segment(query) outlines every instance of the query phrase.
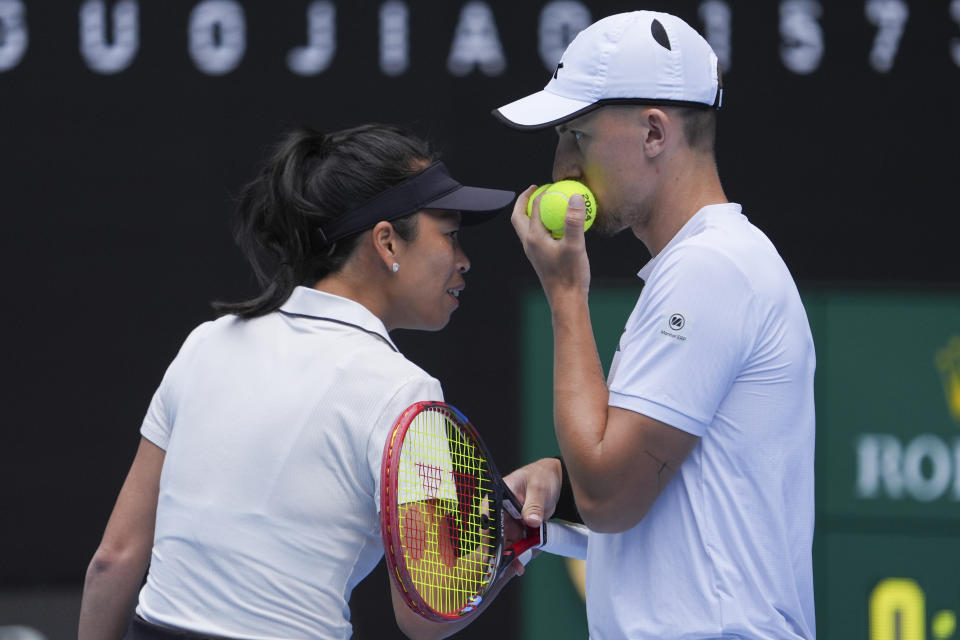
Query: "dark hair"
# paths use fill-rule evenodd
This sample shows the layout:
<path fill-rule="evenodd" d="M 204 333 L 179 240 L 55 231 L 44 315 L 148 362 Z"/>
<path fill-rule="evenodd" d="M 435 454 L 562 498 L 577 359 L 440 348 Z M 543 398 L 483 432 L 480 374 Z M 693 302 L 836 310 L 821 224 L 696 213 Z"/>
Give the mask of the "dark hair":
<path fill-rule="evenodd" d="M 376 195 L 418 173 L 435 160 L 437 155 L 425 141 L 397 127 L 388 125 L 368 124 L 326 135 L 306 127 L 295 129 L 284 136 L 256 178 L 244 188 L 240 195 L 233 235 L 263 289 L 256 298 L 236 303 L 213 302 L 216 312 L 250 318 L 274 311 L 282 305 L 299 284 L 313 285 L 322 278 L 341 269 L 355 250 L 360 233 L 342 239 L 329 246 L 314 243 L 317 227 L 340 217 Z M 390 221 L 401 238 L 409 240 L 416 235 L 416 214 Z"/>
<path fill-rule="evenodd" d="M 713 154 L 715 147 L 717 120 L 717 111 L 713 109 L 707 109 L 692 107 L 678 107 L 677 111 L 683 120 L 683 130 L 688 146 L 697 151 Z"/>

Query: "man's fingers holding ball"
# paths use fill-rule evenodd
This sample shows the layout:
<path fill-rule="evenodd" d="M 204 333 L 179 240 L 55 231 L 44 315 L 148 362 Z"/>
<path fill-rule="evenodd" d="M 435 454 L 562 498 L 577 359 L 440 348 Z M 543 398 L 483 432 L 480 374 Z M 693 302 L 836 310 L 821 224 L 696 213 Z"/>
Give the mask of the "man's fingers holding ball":
<path fill-rule="evenodd" d="M 533 201 L 532 193 L 538 188 L 534 185 L 531 185 L 520 194 L 515 202 L 514 209 L 511 215 L 511 222 L 514 228 L 521 240 L 525 238 L 530 225 L 529 214 L 524 215 L 524 207 L 528 212 Z"/>

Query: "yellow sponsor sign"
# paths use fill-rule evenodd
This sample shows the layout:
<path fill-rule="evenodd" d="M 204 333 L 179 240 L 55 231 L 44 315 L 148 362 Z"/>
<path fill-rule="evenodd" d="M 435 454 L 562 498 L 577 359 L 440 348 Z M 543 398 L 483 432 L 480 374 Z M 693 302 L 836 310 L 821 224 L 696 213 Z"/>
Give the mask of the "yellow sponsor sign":
<path fill-rule="evenodd" d="M 953 336 L 945 347 L 938 350 L 935 356 L 935 362 L 941 374 L 948 407 L 953 418 L 960 424 L 960 336 Z"/>

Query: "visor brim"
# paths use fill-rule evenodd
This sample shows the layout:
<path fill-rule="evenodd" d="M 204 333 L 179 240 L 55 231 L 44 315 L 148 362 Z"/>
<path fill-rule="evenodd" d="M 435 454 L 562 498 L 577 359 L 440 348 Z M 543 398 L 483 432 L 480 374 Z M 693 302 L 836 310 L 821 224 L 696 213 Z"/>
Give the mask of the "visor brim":
<path fill-rule="evenodd" d="M 464 213 L 461 219 L 461 224 L 468 225 L 482 222 L 499 213 L 509 205 L 516 196 L 515 192 L 504 190 L 466 186 L 462 186 L 457 189 L 425 204 L 424 208 L 457 211 Z"/>
<path fill-rule="evenodd" d="M 543 90 L 493 110 L 493 114 L 510 127 L 523 130 L 539 130 L 560 124 L 590 110 L 595 103 L 566 97 Z"/>

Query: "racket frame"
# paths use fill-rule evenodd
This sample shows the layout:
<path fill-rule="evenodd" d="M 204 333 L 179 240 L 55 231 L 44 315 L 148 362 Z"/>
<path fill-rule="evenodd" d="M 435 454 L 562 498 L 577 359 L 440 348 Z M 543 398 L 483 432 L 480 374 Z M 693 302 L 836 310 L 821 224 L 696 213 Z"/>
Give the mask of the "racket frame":
<path fill-rule="evenodd" d="M 422 401 L 409 406 L 399 417 L 385 442 L 381 468 L 381 532 L 388 569 L 407 605 L 420 616 L 436 622 L 448 622 L 460 620 L 477 609 L 486 593 L 513 559 L 522 552 L 512 548 L 504 552 L 503 543 L 506 511 L 516 512 L 517 499 L 503 481 L 492 460 L 488 450 L 476 430 L 464 414 L 450 404 L 438 401 Z M 496 528 L 492 537 L 495 541 L 489 578 L 481 589 L 460 609 L 451 613 L 439 611 L 430 606 L 419 594 L 404 560 L 400 531 L 396 516 L 397 502 L 398 478 L 402 445 L 407 432 L 417 415 L 428 410 L 439 410 L 450 415 L 476 448 L 485 461 L 491 482 L 491 513 L 498 515 L 492 520 Z M 511 508 L 504 508 L 509 503 Z"/>
<path fill-rule="evenodd" d="M 586 554 L 587 530 L 585 526 L 560 521 L 542 522 L 538 528 L 530 528 L 523 524 L 521 514 L 522 504 L 504 481 L 479 433 L 462 412 L 452 405 L 441 401 L 423 401 L 411 405 L 398 418 L 385 443 L 381 468 L 381 532 L 389 571 L 407 605 L 422 617 L 437 622 L 449 622 L 459 620 L 475 611 L 488 590 L 516 558 L 526 565 L 535 549 L 541 548 L 549 552 L 584 559 Z M 404 559 L 399 527 L 393 522 L 396 518 L 383 515 L 396 513 L 397 507 L 396 491 L 402 445 L 407 432 L 417 415 L 426 410 L 439 410 L 450 415 L 472 443 L 486 463 L 491 485 L 491 513 L 495 514 L 494 550 L 489 573 L 490 577 L 475 596 L 458 611 L 451 613 L 437 611 L 421 597 L 409 572 Z M 504 533 L 508 514 L 524 527 L 526 535 L 508 547 L 504 548 Z M 549 545 L 552 539 L 558 543 L 554 549 Z"/>

